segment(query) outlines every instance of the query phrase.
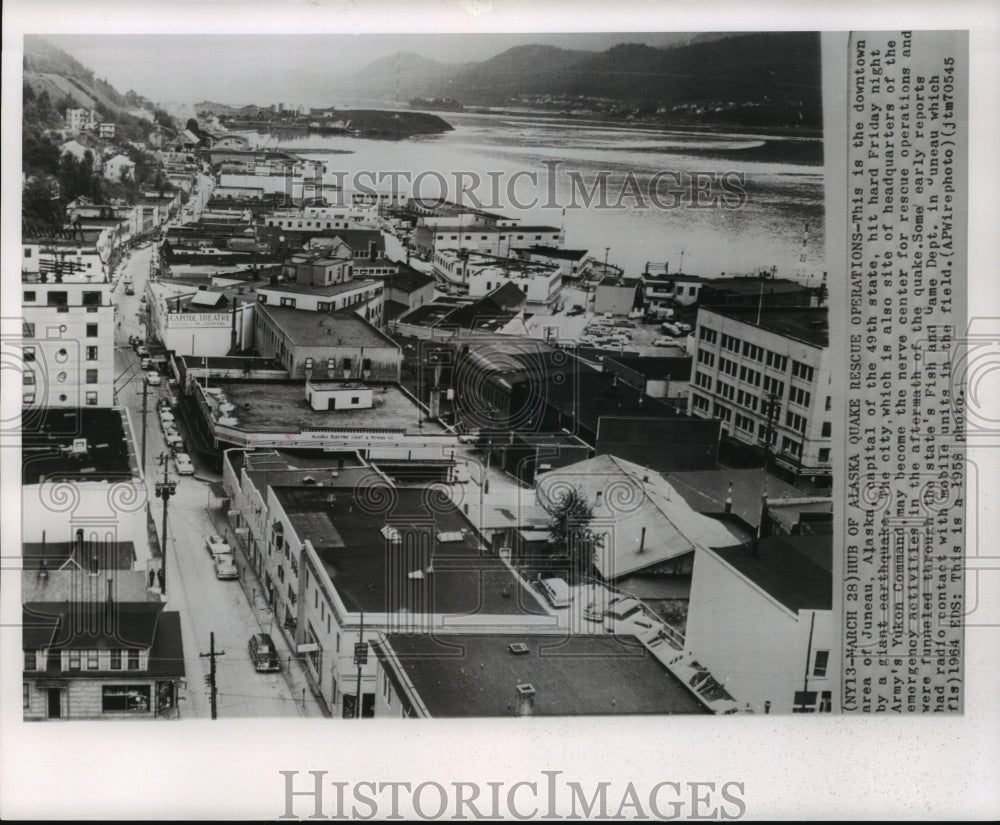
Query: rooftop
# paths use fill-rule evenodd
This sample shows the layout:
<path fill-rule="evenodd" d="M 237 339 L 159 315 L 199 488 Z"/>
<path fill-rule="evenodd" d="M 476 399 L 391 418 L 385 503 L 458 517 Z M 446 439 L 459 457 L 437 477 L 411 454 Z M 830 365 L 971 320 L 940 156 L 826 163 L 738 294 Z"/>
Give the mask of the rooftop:
<path fill-rule="evenodd" d="M 218 405 L 224 398 L 235 408 L 226 414 L 237 422 L 231 426 L 248 432 L 289 433 L 320 429 L 357 431 L 380 430 L 402 431 L 416 430 L 422 415 L 419 406 L 398 385 L 381 382 L 368 382 L 367 386 L 373 388 L 375 407 L 368 409 L 341 409 L 330 411 L 315 411 L 305 400 L 304 382 L 254 381 L 217 381 L 207 391 L 199 387 L 213 399 L 212 406 Z M 438 425 L 425 421 L 422 425 L 426 432 L 438 432 Z"/>
<path fill-rule="evenodd" d="M 61 479 L 77 481 L 121 481 L 133 478 L 135 460 L 131 441 L 127 433 L 123 411 L 116 408 L 45 408 L 25 410 L 22 414 L 22 484 L 32 484 Z M 73 451 L 76 439 L 86 439 L 86 449 L 78 453 Z"/>
<path fill-rule="evenodd" d="M 724 513 L 727 498 L 732 499 L 732 512 L 754 527 L 759 526 L 762 507 L 762 495 L 766 493 L 772 504 L 784 499 L 803 497 L 804 493 L 761 468 L 670 472 L 667 477 L 670 483 L 692 508 L 701 513 Z"/>
<path fill-rule="evenodd" d="M 605 276 L 598 284 L 599 287 L 613 287 L 634 289 L 638 287 L 640 283 L 640 278 L 626 278 L 618 276 Z"/>
<path fill-rule="evenodd" d="M 397 273 L 385 277 L 384 282 L 387 287 L 410 293 L 435 282 L 433 276 L 421 272 L 400 262 L 395 262 L 398 268 Z"/>
<path fill-rule="evenodd" d="M 433 488 L 419 487 L 395 488 L 382 481 L 339 492 L 313 487 L 273 487 L 274 493 L 302 540 L 309 538 L 346 607 L 352 612 L 433 614 L 440 615 L 545 615 L 541 605 L 497 556 L 480 547 L 472 527 L 452 501 Z M 384 532 L 391 527 L 401 540 L 395 542 Z"/>
<path fill-rule="evenodd" d="M 649 567 L 692 551 L 698 547 L 725 547 L 742 538 L 721 522 L 696 512 L 660 474 L 615 456 L 604 454 L 591 459 L 550 470 L 537 478 L 536 485 L 540 502 L 551 505 L 559 500 L 563 490 L 568 486 L 578 489 L 591 506 L 597 523 L 608 525 L 608 535 L 597 555 L 596 566 L 604 578 L 611 580 Z"/>
<path fill-rule="evenodd" d="M 149 600 L 160 601 L 159 591 L 149 592 L 146 570 L 121 569 L 109 574 L 107 570 L 95 575 L 75 568 L 59 570 L 49 568 L 44 575 L 34 572 L 22 574 L 22 602 L 46 601 L 51 602 L 84 601 L 88 603 L 104 602 L 110 597 L 117 602 L 139 602 Z"/>
<path fill-rule="evenodd" d="M 332 297 L 343 293 L 376 285 L 379 281 L 372 279 L 359 279 L 336 284 L 321 286 L 313 286 L 290 282 L 274 284 L 266 284 L 257 288 L 259 292 L 267 291 L 285 293 L 315 295 L 325 297 Z"/>
<path fill-rule="evenodd" d="M 612 361 L 641 374 L 648 379 L 669 379 L 673 381 L 689 381 L 691 375 L 693 358 L 689 356 L 681 357 L 606 355 L 604 360 L 605 370 L 608 363 Z"/>
<path fill-rule="evenodd" d="M 530 684 L 535 690 L 533 715 L 560 716 L 639 714 L 695 714 L 708 712 L 686 687 L 632 636 L 468 634 L 442 635 L 390 634 L 373 646 L 399 693 L 407 697 L 411 685 L 430 717 L 514 717 L 517 711 L 516 689 L 519 684 Z M 508 647 L 516 642 L 525 646 L 527 651 L 516 656 Z"/>
<path fill-rule="evenodd" d="M 327 346 L 399 348 L 394 341 L 351 310 L 320 314 L 310 311 L 257 303 L 257 311 L 272 320 L 287 337 L 290 343 L 300 346 Z"/>
<path fill-rule="evenodd" d="M 833 597 L 832 560 L 832 535 L 814 536 L 775 536 L 740 545 L 714 549 L 715 554 L 733 568 L 790 610 L 797 613 L 802 610 L 831 610 Z"/>
<path fill-rule="evenodd" d="M 727 307 L 700 308 L 699 312 L 713 313 L 725 317 L 819 348 L 824 349 L 829 346 L 828 311 L 826 307 L 811 308 L 799 307 L 784 308 L 780 307 Z"/>
<path fill-rule="evenodd" d="M 134 545 L 131 541 L 121 541 L 109 544 L 95 544 L 91 542 L 24 542 L 22 546 L 23 555 L 22 566 L 24 570 L 38 570 L 44 568 L 50 572 L 65 570 L 84 570 L 89 574 L 93 567 L 95 560 L 99 571 L 131 571 L 137 558 Z"/>

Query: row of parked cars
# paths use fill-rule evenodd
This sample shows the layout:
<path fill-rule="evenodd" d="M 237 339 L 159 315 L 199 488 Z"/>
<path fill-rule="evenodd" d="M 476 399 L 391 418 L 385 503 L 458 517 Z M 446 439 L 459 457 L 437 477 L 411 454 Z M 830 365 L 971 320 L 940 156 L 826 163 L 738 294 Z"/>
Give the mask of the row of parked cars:
<path fill-rule="evenodd" d="M 184 441 L 179 432 L 176 420 L 168 399 L 161 399 L 157 405 L 158 416 L 167 446 L 173 451 L 176 470 L 179 475 L 194 475 L 194 466 L 189 454 L 184 451 Z"/>

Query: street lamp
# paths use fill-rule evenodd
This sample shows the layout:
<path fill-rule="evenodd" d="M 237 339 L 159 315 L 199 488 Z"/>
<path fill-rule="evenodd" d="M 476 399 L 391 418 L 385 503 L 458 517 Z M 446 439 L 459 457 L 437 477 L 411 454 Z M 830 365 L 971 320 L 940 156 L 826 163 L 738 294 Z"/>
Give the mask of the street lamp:
<path fill-rule="evenodd" d="M 168 500 L 175 494 L 177 482 L 168 480 L 167 474 L 168 468 L 168 453 L 162 452 L 158 458 L 163 467 L 163 482 L 155 482 L 155 495 L 163 500 L 162 535 L 161 574 L 161 593 L 166 594 L 167 533 Z"/>

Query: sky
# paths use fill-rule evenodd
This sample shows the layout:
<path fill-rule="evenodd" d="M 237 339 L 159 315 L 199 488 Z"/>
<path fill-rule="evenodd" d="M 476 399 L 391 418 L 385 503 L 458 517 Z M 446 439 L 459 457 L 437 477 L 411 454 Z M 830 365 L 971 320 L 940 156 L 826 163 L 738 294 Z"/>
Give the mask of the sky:
<path fill-rule="evenodd" d="M 122 92 L 131 89 L 160 103 L 169 101 L 191 103 L 206 99 L 235 104 L 261 102 L 253 87 L 266 87 L 270 93 L 284 81 L 293 95 L 293 90 L 316 86 L 317 78 L 352 74 L 378 59 L 399 52 L 412 52 L 431 59 L 449 63 L 484 60 L 514 46 L 529 43 L 544 43 L 566 48 L 600 51 L 625 41 L 661 47 L 685 41 L 690 35 L 676 33 L 488 34 L 237 35 L 51 35 L 38 32 L 49 41 L 70 54 Z M 323 101 L 301 100 L 314 106 Z"/>

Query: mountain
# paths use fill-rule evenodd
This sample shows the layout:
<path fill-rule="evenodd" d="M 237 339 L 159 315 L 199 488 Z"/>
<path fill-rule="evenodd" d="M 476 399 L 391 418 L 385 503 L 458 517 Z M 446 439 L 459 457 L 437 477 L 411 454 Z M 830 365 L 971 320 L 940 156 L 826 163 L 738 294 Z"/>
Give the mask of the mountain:
<path fill-rule="evenodd" d="M 406 53 L 385 58 L 350 77 L 345 85 L 356 95 L 385 99 L 399 89 L 400 99 L 415 97 L 452 97 L 467 105 L 508 105 L 524 97 L 609 99 L 642 107 L 687 108 L 687 116 L 709 122 L 730 119 L 820 127 L 822 121 L 820 43 L 818 33 L 782 32 L 766 33 L 696 35 L 672 47 L 660 48 L 629 42 L 598 52 L 565 49 L 543 45 L 517 46 L 482 62 L 448 65 Z"/>

